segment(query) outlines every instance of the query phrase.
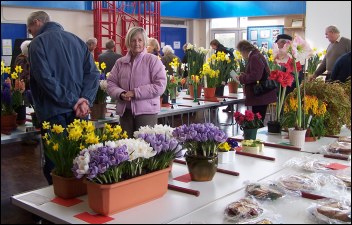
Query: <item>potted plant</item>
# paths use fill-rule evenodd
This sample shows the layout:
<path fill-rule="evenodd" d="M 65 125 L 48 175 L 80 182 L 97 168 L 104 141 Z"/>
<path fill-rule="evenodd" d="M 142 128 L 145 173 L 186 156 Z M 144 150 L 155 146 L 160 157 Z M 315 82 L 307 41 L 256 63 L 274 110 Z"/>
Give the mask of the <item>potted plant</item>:
<path fill-rule="evenodd" d="M 120 125 L 113 128 L 109 124 L 105 124 L 104 130 L 97 130 L 91 121 L 80 120 L 76 119 L 73 123 L 69 124 L 65 130 L 61 125 L 51 124 L 45 121 L 43 122 L 42 127 L 45 133 L 43 137 L 44 152 L 49 159 L 54 163 L 54 168 L 51 173 L 53 180 L 54 193 L 59 197 L 64 198 L 73 198 L 86 193 L 86 188 L 81 181 L 75 179 L 72 169 L 73 161 L 81 149 L 85 148 L 92 144 L 97 144 L 101 140 L 115 140 L 127 137 L 126 132 L 122 132 Z"/>
<path fill-rule="evenodd" d="M 203 68 L 201 74 L 201 78 L 203 79 L 204 83 L 204 95 L 206 99 L 210 99 L 214 98 L 215 94 L 216 88 L 218 85 L 219 80 L 218 79 L 219 74 L 219 70 L 213 70 L 208 63 L 207 63 L 203 65 Z"/>
<path fill-rule="evenodd" d="M 170 94 L 170 98 L 172 103 L 176 103 L 177 87 L 178 89 L 179 84 L 183 85 L 185 83 L 185 79 L 183 77 L 182 79 L 178 76 L 176 74 L 177 70 L 179 66 L 179 63 L 177 58 L 174 58 L 170 65 L 174 72 L 174 73 L 175 74 L 171 75 L 166 74 L 167 78 L 167 86 L 165 91 L 164 94 L 165 96 L 168 92 Z"/>
<path fill-rule="evenodd" d="M 218 148 L 218 162 L 221 164 L 225 164 L 230 162 L 230 152 L 229 152 L 231 148 L 231 147 L 227 141 L 222 143 L 221 143 Z"/>
<path fill-rule="evenodd" d="M 327 104 L 322 101 L 315 96 L 305 95 L 303 100 L 304 102 L 303 106 L 304 122 L 306 129 L 307 127 L 306 137 L 306 141 L 313 141 L 320 137 L 325 135 L 326 131 L 324 123 L 325 118 L 328 114 L 327 109 Z M 296 100 L 294 96 L 290 94 L 289 99 L 286 103 L 284 108 L 284 112 L 283 125 L 286 127 L 294 127 L 296 111 L 297 110 L 296 105 Z"/>
<path fill-rule="evenodd" d="M 313 56 L 308 59 L 308 64 L 306 72 L 308 73 L 308 79 L 313 75 L 316 70 L 318 66 L 321 62 L 322 61 L 321 58 L 326 54 L 326 50 L 325 50 L 321 52 L 317 52 L 317 49 L 315 48 L 313 48 Z"/>
<path fill-rule="evenodd" d="M 220 144 L 226 141 L 227 137 L 225 133 L 213 124 L 211 123 L 207 123 L 203 124 L 197 124 L 183 125 L 177 128 L 173 131 L 173 135 L 178 141 L 182 143 L 183 147 L 187 149 L 185 156 L 186 162 L 192 181 L 210 181 L 214 176 L 217 168 L 218 162 L 218 152 Z"/>
<path fill-rule="evenodd" d="M 241 142 L 242 148 L 242 149 L 245 153 L 246 152 L 254 154 L 259 154 L 260 149 L 261 147 L 261 143 L 255 140 L 244 140 Z"/>
<path fill-rule="evenodd" d="M 187 44 L 186 48 L 187 62 L 185 66 L 183 67 L 187 67 L 188 71 L 188 76 L 189 94 L 192 87 L 192 89 L 194 89 L 193 84 L 194 84 L 191 78 L 195 76 L 199 76 L 202 70 L 203 65 L 205 61 L 206 55 L 208 54 L 209 50 L 202 47 L 197 48 L 196 46 L 191 44 Z M 200 88 L 201 87 L 197 87 L 197 92 Z M 196 97 L 200 97 L 200 94 L 199 96 Z"/>
<path fill-rule="evenodd" d="M 144 127 L 134 134 L 139 139 L 127 139 L 107 142 L 89 146 L 81 151 L 74 161 L 73 170 L 77 178 L 85 176 L 88 189 L 88 197 L 89 205 L 94 211 L 103 215 L 113 214 L 158 198 L 166 193 L 168 184 L 168 176 L 170 169 L 170 164 L 175 157 L 179 154 L 181 149 L 176 139 L 169 135 L 170 128 L 165 128 L 156 127 L 152 128 Z M 146 191 L 140 191 L 142 187 Z M 115 201 L 116 197 L 120 201 Z"/>
<path fill-rule="evenodd" d="M 298 72 L 302 69 L 301 65 L 305 64 L 306 59 L 312 56 L 312 50 L 309 46 L 307 42 L 298 35 L 296 35 L 293 41 L 287 41 L 284 46 L 280 49 L 274 44 L 273 54 L 275 59 L 278 64 L 283 63 L 288 71 L 293 73 L 295 78 L 297 94 L 297 111 L 295 117 L 295 129 L 291 130 L 289 136 L 291 144 L 300 147 L 304 144 L 306 129 L 304 126 L 303 119 L 302 102 L 302 98 L 298 76 Z M 303 91 L 303 97 L 305 92 Z"/>
<path fill-rule="evenodd" d="M 215 95 L 218 96 L 223 96 L 224 94 L 224 87 L 226 83 L 226 82 L 230 77 L 230 71 L 234 70 L 235 68 L 235 63 L 234 59 L 231 59 L 228 54 L 225 54 L 225 52 L 219 51 L 217 53 L 212 54 L 210 58 L 208 58 L 207 62 L 212 70 L 217 71 L 218 71 L 218 73 L 216 85 L 216 91 Z M 203 69 L 204 71 L 204 66 Z"/>
<path fill-rule="evenodd" d="M 226 142 L 229 144 L 230 147 L 229 154 L 230 152 L 229 156 L 230 154 L 229 158 L 230 160 L 228 161 L 233 162 L 234 160 L 235 155 L 236 153 L 236 149 L 234 148 L 238 147 L 238 142 L 235 140 L 231 138 L 228 138 Z"/>
<path fill-rule="evenodd" d="M 8 76 L 2 84 L 1 87 L 1 132 L 8 133 L 14 130 L 17 126 L 16 122 L 17 116 L 15 109 L 20 106 L 23 102 L 22 95 L 25 89 L 25 85 L 23 80 L 19 80 L 18 72 L 11 73 L 10 67 L 5 67 L 2 60 L 1 67 L 1 75 L 3 76 L 7 75 Z M 20 66 L 16 68 L 21 69 Z"/>
<path fill-rule="evenodd" d="M 276 105 L 275 121 L 268 121 L 267 125 L 268 127 L 268 132 L 271 133 L 281 133 L 281 128 L 282 110 L 286 95 L 286 89 L 288 85 L 290 88 L 293 82 L 294 78 L 291 73 L 292 71 L 290 66 L 291 64 L 290 60 L 288 63 L 282 65 L 286 68 L 285 73 L 281 70 L 277 69 L 275 70 L 271 70 L 270 75 L 267 79 L 273 80 L 280 84 L 279 86 L 279 90 Z M 275 67 L 273 64 L 272 68 Z M 273 45 L 277 45 L 276 43 Z"/>
<path fill-rule="evenodd" d="M 243 114 L 239 112 L 235 112 L 234 116 L 235 118 L 236 123 L 239 125 L 241 130 L 243 130 L 244 139 L 247 140 L 251 139 L 255 140 L 256 138 L 257 130 L 262 127 L 263 127 L 263 122 L 262 122 L 260 113 L 258 113 L 254 114 L 251 110 L 247 110 L 246 109 L 245 114 Z"/>
<path fill-rule="evenodd" d="M 107 87 L 107 80 L 106 80 L 110 73 L 105 74 L 104 72 L 106 68 L 106 63 L 102 62 L 99 67 L 99 62 L 95 62 L 96 65 L 100 73 L 99 82 L 99 86 L 95 99 L 93 103 L 93 107 L 91 108 L 90 119 L 93 120 L 105 119 L 106 109 L 106 99 L 108 95 L 106 91 Z"/>
<path fill-rule="evenodd" d="M 301 87 L 301 91 L 305 90 L 306 95 L 316 96 L 318 100 L 326 104 L 326 112 L 324 116 L 324 127 L 326 135 L 338 135 L 341 131 L 341 126 L 346 125 L 350 128 L 351 120 L 351 82 L 349 79 L 346 83 L 336 82 L 328 82 L 326 83 L 322 80 L 315 80 L 313 81 L 304 83 Z M 288 106 L 295 103 L 290 103 L 289 98 L 296 98 L 297 94 L 297 90 L 296 89 L 287 96 L 286 105 Z"/>

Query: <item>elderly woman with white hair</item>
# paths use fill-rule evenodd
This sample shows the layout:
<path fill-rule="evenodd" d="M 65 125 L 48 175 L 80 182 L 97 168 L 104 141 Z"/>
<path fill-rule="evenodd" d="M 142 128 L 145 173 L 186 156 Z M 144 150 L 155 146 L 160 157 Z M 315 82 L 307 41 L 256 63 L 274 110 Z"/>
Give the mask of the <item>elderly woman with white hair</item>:
<path fill-rule="evenodd" d="M 173 75 L 173 71 L 174 72 L 170 64 L 174 59 L 174 58 L 178 58 L 177 59 L 179 63 L 179 67 L 177 72 L 176 75 L 178 76 L 182 75 L 180 73 L 181 60 L 174 54 L 174 51 L 170 45 L 165 45 L 162 50 L 162 51 L 164 55 L 161 59 L 161 60 L 165 67 L 168 75 Z"/>
<path fill-rule="evenodd" d="M 125 44 L 128 50 L 127 54 L 116 61 L 107 80 L 108 85 L 107 92 L 110 96 L 116 98 L 116 111 L 120 118 L 120 122 L 122 129 L 126 131 L 129 137 L 133 137 L 133 133 L 138 130 L 141 126 L 154 126 L 157 122 L 157 115 L 160 111 L 160 97 L 164 92 L 167 84 L 165 68 L 157 56 L 147 53 L 146 47 L 148 38 L 145 29 L 141 27 L 131 27 L 126 35 Z"/>
<path fill-rule="evenodd" d="M 23 41 L 20 47 L 21 48 L 21 52 L 16 58 L 15 62 L 15 66 L 22 66 L 20 67 L 24 70 L 19 74 L 21 80 L 22 79 L 23 79 L 25 83 L 25 89 L 28 90 L 30 89 L 29 85 L 30 73 L 30 67 L 28 59 L 28 52 L 29 44 L 32 42 L 29 40 L 25 40 L 27 41 Z"/>

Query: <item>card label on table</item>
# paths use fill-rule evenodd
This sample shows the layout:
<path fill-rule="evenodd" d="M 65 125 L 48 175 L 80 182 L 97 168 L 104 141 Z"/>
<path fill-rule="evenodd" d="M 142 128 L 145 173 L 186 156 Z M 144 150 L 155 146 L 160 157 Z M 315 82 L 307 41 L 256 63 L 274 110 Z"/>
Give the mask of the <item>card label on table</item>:
<path fill-rule="evenodd" d="M 173 104 L 171 108 L 174 109 L 178 109 L 178 105 L 177 104 Z"/>

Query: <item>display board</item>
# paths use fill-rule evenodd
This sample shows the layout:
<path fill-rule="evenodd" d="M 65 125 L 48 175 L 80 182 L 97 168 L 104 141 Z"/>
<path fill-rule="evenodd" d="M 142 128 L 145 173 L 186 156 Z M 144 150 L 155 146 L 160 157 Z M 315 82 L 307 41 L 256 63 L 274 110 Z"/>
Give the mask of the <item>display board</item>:
<path fill-rule="evenodd" d="M 279 25 L 275 26 L 251 26 L 247 27 L 247 40 L 251 43 L 259 48 L 264 47 L 268 49 L 271 49 L 273 44 L 276 40 L 278 35 L 283 33 L 283 30 L 284 26 L 282 25 Z"/>

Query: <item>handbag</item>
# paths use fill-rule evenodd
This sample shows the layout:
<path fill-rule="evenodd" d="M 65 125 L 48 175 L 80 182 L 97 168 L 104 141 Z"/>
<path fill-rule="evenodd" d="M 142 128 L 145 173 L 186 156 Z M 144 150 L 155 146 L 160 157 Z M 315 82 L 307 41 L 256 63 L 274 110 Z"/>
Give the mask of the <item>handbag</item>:
<path fill-rule="evenodd" d="M 268 77 L 268 73 L 266 69 L 263 70 L 265 70 L 265 74 L 263 75 L 261 80 L 257 81 L 253 88 L 254 95 L 256 96 L 260 96 L 271 91 L 272 90 L 276 89 L 278 87 L 278 83 L 277 82 L 273 80 L 269 80 Z"/>

